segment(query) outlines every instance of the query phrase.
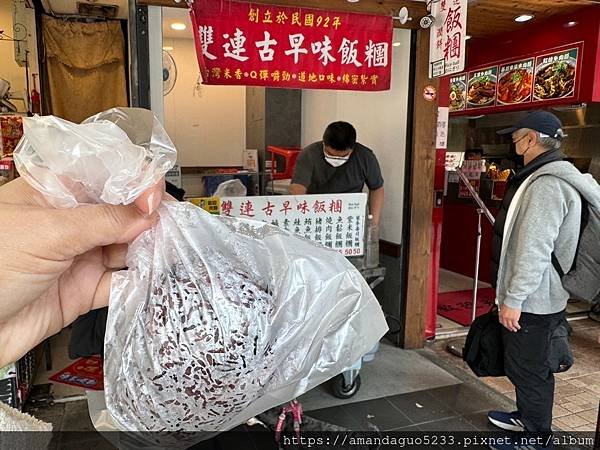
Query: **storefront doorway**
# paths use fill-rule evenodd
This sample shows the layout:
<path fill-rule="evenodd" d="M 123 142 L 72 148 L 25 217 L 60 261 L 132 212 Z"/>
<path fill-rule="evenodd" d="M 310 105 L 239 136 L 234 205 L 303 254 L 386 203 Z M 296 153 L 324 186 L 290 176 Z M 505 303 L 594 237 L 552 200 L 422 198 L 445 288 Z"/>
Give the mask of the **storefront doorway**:
<path fill-rule="evenodd" d="M 154 6 L 148 6 L 150 30 L 150 54 L 162 53 L 162 67 L 156 64 L 156 58 L 150 60 L 150 82 L 152 93 L 152 109 L 164 118 L 165 127 L 178 149 L 181 183 L 188 199 L 213 195 L 218 181 L 238 177 L 245 186 L 247 195 L 263 195 L 267 193 L 287 193 L 276 187 L 289 180 L 263 181 L 271 179 L 269 146 L 299 149 L 321 139 L 326 124 L 338 120 L 348 121 L 357 128 L 359 142 L 373 149 L 379 161 L 385 181 L 385 203 L 380 231 L 381 264 L 385 266 L 388 275 L 375 291 L 384 309 L 390 316 L 390 328 L 399 331 L 403 320 L 400 316 L 402 294 L 400 252 L 403 236 L 407 149 L 411 147 L 408 141 L 412 123 L 408 106 L 411 100 L 409 87 L 414 41 L 411 29 L 394 29 L 392 46 L 392 90 L 380 92 L 341 91 L 308 89 L 296 90 L 234 86 L 210 86 L 201 84 L 189 14 L 185 9 Z M 257 150 L 259 165 L 250 176 L 240 175 L 239 170 L 246 174 L 249 168 L 245 166 L 245 150 Z M 162 33 L 162 41 L 156 38 L 155 33 Z M 161 94 L 157 100 L 155 93 Z"/>
<path fill-rule="evenodd" d="M 597 179 L 598 104 L 593 92 L 597 61 L 591 49 L 580 46 L 596 35 L 594 9 L 590 8 L 587 15 L 585 10 L 488 39 L 469 40 L 469 55 L 465 71 L 445 80 L 449 87 L 448 105 L 450 110 L 448 149 L 445 154 L 446 164 L 443 187 L 444 201 L 439 263 L 440 273 L 436 310 L 437 316 L 436 337 L 448 337 L 465 334 L 472 319 L 474 278 L 478 259 L 478 277 L 477 315 L 489 310 L 495 299 L 490 268 L 492 225 L 483 214 L 481 218 L 481 247 L 477 259 L 478 206 L 453 168 L 461 167 L 492 216 L 496 215 L 503 199 L 509 176 L 523 164 L 516 157 L 510 139 L 498 136 L 495 132 L 513 124 L 530 111 L 546 109 L 561 119 L 566 137 L 561 148 L 567 160 L 584 173 L 590 173 Z M 546 84 L 546 72 L 559 67 L 571 81 L 565 84 L 563 90 L 546 91 L 552 84 Z M 570 320 L 587 318 L 591 303 L 571 299 L 566 310 Z M 556 35 L 548 30 L 561 28 L 564 32 Z M 499 44 L 490 50 L 491 39 Z M 515 83 L 519 83 L 520 89 L 514 89 Z"/>

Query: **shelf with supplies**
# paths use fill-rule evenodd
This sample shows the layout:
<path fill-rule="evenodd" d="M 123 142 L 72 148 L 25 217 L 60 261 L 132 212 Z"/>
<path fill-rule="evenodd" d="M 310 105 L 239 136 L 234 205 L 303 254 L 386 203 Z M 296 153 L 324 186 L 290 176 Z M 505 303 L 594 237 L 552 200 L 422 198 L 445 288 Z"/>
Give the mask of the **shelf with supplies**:
<path fill-rule="evenodd" d="M 18 143 L 23 135 L 23 116 L 15 114 L 0 114 L 0 158 L 11 157 Z"/>
<path fill-rule="evenodd" d="M 21 410 L 29 395 L 35 376 L 35 371 L 37 362 L 36 351 L 32 350 L 15 363 L 12 363 L 3 368 L 0 368 L 0 401 L 14 408 Z"/>

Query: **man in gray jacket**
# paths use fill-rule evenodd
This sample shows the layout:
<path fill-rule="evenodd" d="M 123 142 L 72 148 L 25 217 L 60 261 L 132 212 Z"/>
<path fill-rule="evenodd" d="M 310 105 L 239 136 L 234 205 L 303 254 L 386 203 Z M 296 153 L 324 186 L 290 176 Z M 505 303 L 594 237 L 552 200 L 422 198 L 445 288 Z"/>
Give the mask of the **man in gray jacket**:
<path fill-rule="evenodd" d="M 499 319 L 503 327 L 503 335 L 505 372 L 515 387 L 518 411 L 512 412 L 490 411 L 488 419 L 498 427 L 513 431 L 526 431 L 540 437 L 544 443 L 534 448 L 552 448 L 551 429 L 554 394 L 554 375 L 549 365 L 550 337 L 565 317 L 565 310 L 569 296 L 563 285 L 555 263 L 568 273 L 576 253 L 580 230 L 582 203 L 579 191 L 559 173 L 574 177 L 583 175 L 567 162 L 562 162 L 561 143 L 564 136 L 561 123 L 557 117 L 547 111 L 536 111 L 525 116 L 514 126 L 498 133 L 511 134 L 517 154 L 523 156 L 525 166 L 515 174 L 509 185 L 494 227 L 492 258 L 493 278 L 499 310 Z"/>

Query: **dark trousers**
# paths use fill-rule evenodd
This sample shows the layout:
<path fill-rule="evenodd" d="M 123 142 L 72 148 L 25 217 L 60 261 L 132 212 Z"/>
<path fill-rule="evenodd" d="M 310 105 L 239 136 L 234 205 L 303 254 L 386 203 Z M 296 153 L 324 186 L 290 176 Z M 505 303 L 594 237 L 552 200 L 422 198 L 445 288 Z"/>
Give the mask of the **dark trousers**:
<path fill-rule="evenodd" d="M 557 327 L 564 318 L 564 312 L 548 315 L 539 315 L 527 313 L 522 313 L 519 323 L 522 328 L 517 332 L 511 332 L 503 327 L 502 331 L 504 350 L 505 373 L 516 388 L 517 407 L 526 431 L 546 435 L 551 432 L 552 414 L 555 384 L 554 375 L 549 365 L 550 343 L 551 337 Z"/>

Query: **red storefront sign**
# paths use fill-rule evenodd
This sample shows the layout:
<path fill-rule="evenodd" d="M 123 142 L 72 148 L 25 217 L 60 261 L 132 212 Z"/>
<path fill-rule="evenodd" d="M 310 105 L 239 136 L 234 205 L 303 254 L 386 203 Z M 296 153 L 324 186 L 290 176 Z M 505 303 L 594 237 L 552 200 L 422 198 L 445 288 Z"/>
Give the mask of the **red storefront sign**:
<path fill-rule="evenodd" d="M 378 91 L 390 89 L 391 65 L 392 17 L 336 12 L 331 11 L 219 0 L 194 0 L 191 4 L 191 15 L 199 64 L 204 84 L 215 85 L 241 85 L 312 89 L 328 89 Z"/>

